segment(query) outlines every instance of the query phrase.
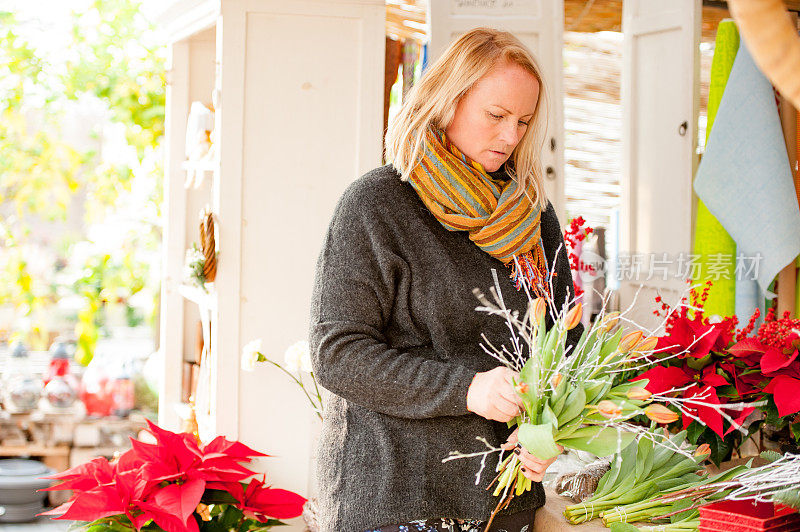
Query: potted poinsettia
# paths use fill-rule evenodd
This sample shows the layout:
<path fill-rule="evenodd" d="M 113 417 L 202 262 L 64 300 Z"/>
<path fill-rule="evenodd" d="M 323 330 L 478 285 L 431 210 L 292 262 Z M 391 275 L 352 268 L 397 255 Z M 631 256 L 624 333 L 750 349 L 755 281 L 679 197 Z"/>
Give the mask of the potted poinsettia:
<path fill-rule="evenodd" d="M 267 456 L 240 443 L 230 441 L 221 436 L 204 445 L 200 445 L 193 434 L 170 432 L 148 421 L 148 430 L 156 440 L 154 444 L 132 439 L 132 448 L 112 461 L 99 458 L 47 478 L 60 482 L 49 490 L 74 490 L 71 500 L 44 514 L 56 519 L 79 521 L 85 530 L 93 532 L 105 529 L 179 532 L 267 530 L 273 526 L 283 524 L 280 520 L 299 516 L 306 499 L 295 493 L 266 485 L 264 478 L 255 477 L 255 472 L 242 465 L 254 457 Z"/>
<path fill-rule="evenodd" d="M 666 313 L 665 334 L 660 337 L 652 357 L 657 363 L 633 379 L 647 379 L 646 389 L 655 394 L 670 389 L 680 390 L 679 399 L 689 402 L 680 423 L 693 443 L 704 442 L 711 445 L 711 459 L 717 463 L 726 460 L 742 441 L 766 423 L 778 430 L 787 432 L 789 438 L 800 441 L 800 395 L 795 392 L 800 384 L 800 359 L 797 354 L 800 343 L 800 321 L 786 315 L 778 319 L 773 308 L 769 310 L 763 324 L 756 330 L 755 323 L 760 314 L 757 310 L 744 328 L 738 329 L 737 317 L 707 316 L 703 310 L 711 285 L 709 281 L 701 292 L 691 291 L 689 302 L 684 301 L 674 310 L 656 298 Z M 745 433 L 737 429 L 754 410 L 762 412 Z M 722 406 L 723 410 L 691 406 L 693 397 L 702 397 L 705 402 Z M 731 411 L 725 416 L 724 406 L 744 402 L 759 406 Z"/>

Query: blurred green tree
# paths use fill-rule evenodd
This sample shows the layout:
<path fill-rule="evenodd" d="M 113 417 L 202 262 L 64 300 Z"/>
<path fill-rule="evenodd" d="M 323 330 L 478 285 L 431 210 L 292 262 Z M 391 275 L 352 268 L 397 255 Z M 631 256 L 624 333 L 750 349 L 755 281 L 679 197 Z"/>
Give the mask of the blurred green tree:
<path fill-rule="evenodd" d="M 90 362 L 107 304 L 123 304 L 130 324 L 141 320 L 129 303 L 129 298 L 146 287 L 151 264 L 139 258 L 153 252 L 160 244 L 161 175 L 159 149 L 164 130 L 165 86 L 165 51 L 136 0 L 95 0 L 88 9 L 72 15 L 70 38 L 64 43 L 65 57 L 57 62 L 38 51 L 36 44 L 25 33 L 25 21 L 9 12 L 0 12 L 0 218 L 0 306 L 12 306 L 16 315 L 30 318 L 29 330 L 19 332 L 41 349 L 47 337 L 42 317 L 65 292 L 79 295 L 84 302 L 74 319 L 78 344 L 77 359 L 83 364 Z M 76 200 L 88 225 L 101 223 L 123 205 L 131 210 L 131 187 L 137 171 L 155 182 L 146 196 L 134 196 L 143 215 L 139 229 L 119 236 L 116 252 L 93 245 L 93 254 L 76 256 L 73 251 L 86 235 L 53 245 L 59 249 L 51 271 L 37 271 L 29 267 L 31 248 L 31 224 L 38 220 L 57 222 L 66 220 Z M 65 109 L 71 101 L 82 103 L 90 98 L 103 103 L 109 122 L 123 127 L 130 162 L 108 161 L 96 150 L 76 147 L 65 130 Z M 80 273 L 59 282 L 58 271 L 70 268 Z M 153 302 L 149 315 L 155 315 L 158 286 L 150 286 Z"/>

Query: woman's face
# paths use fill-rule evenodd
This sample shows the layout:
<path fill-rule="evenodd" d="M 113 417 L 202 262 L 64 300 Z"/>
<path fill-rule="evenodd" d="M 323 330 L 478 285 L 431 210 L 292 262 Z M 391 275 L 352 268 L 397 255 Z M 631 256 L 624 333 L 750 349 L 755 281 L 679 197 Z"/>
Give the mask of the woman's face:
<path fill-rule="evenodd" d="M 539 84 L 535 77 L 517 64 L 506 61 L 495 65 L 488 73 L 478 80 L 457 105 L 452 122 L 445 130 L 447 137 L 461 152 L 482 165 L 487 172 L 497 171 L 510 156 L 528 128 L 534 113 L 539 95 Z"/>

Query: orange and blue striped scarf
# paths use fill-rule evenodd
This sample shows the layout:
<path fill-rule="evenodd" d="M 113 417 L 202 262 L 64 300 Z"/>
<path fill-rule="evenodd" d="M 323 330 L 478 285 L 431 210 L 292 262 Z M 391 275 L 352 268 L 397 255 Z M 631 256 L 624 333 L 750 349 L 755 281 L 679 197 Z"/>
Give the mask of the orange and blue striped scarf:
<path fill-rule="evenodd" d="M 482 165 L 462 153 L 441 130 L 429 128 L 426 133 L 423 155 L 409 177 L 409 181 L 429 210 L 445 228 L 451 231 L 468 231 L 470 239 L 485 252 L 512 268 L 511 276 L 518 291 L 525 283 L 536 296 L 543 297 L 550 295 L 550 280 L 541 235 L 541 209 L 535 202 L 537 192 L 530 186 L 528 190 L 529 199 L 524 193 L 515 199 L 511 199 L 519 184 L 514 180 L 495 179 L 486 172 Z"/>

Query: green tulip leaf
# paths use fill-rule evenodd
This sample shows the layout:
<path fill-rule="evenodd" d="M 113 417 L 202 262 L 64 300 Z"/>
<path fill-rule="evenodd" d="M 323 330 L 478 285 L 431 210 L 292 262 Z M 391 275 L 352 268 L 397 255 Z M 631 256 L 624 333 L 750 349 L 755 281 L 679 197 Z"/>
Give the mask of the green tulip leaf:
<path fill-rule="evenodd" d="M 537 425 L 526 423 L 519 426 L 518 438 L 520 442 L 526 450 L 541 460 L 547 460 L 561 453 L 555 442 L 553 432 L 553 424 L 547 423 Z"/>
<path fill-rule="evenodd" d="M 576 387 L 571 390 L 567 396 L 565 407 L 558 417 L 558 427 L 562 426 L 574 419 L 581 414 L 586 406 L 586 393 L 582 387 Z"/>
<path fill-rule="evenodd" d="M 599 457 L 609 456 L 627 447 L 635 438 L 635 434 L 631 432 L 621 431 L 613 427 L 605 427 L 594 426 L 581 429 L 572 434 L 570 438 L 562 439 L 558 441 L 563 447 L 589 452 Z"/>

